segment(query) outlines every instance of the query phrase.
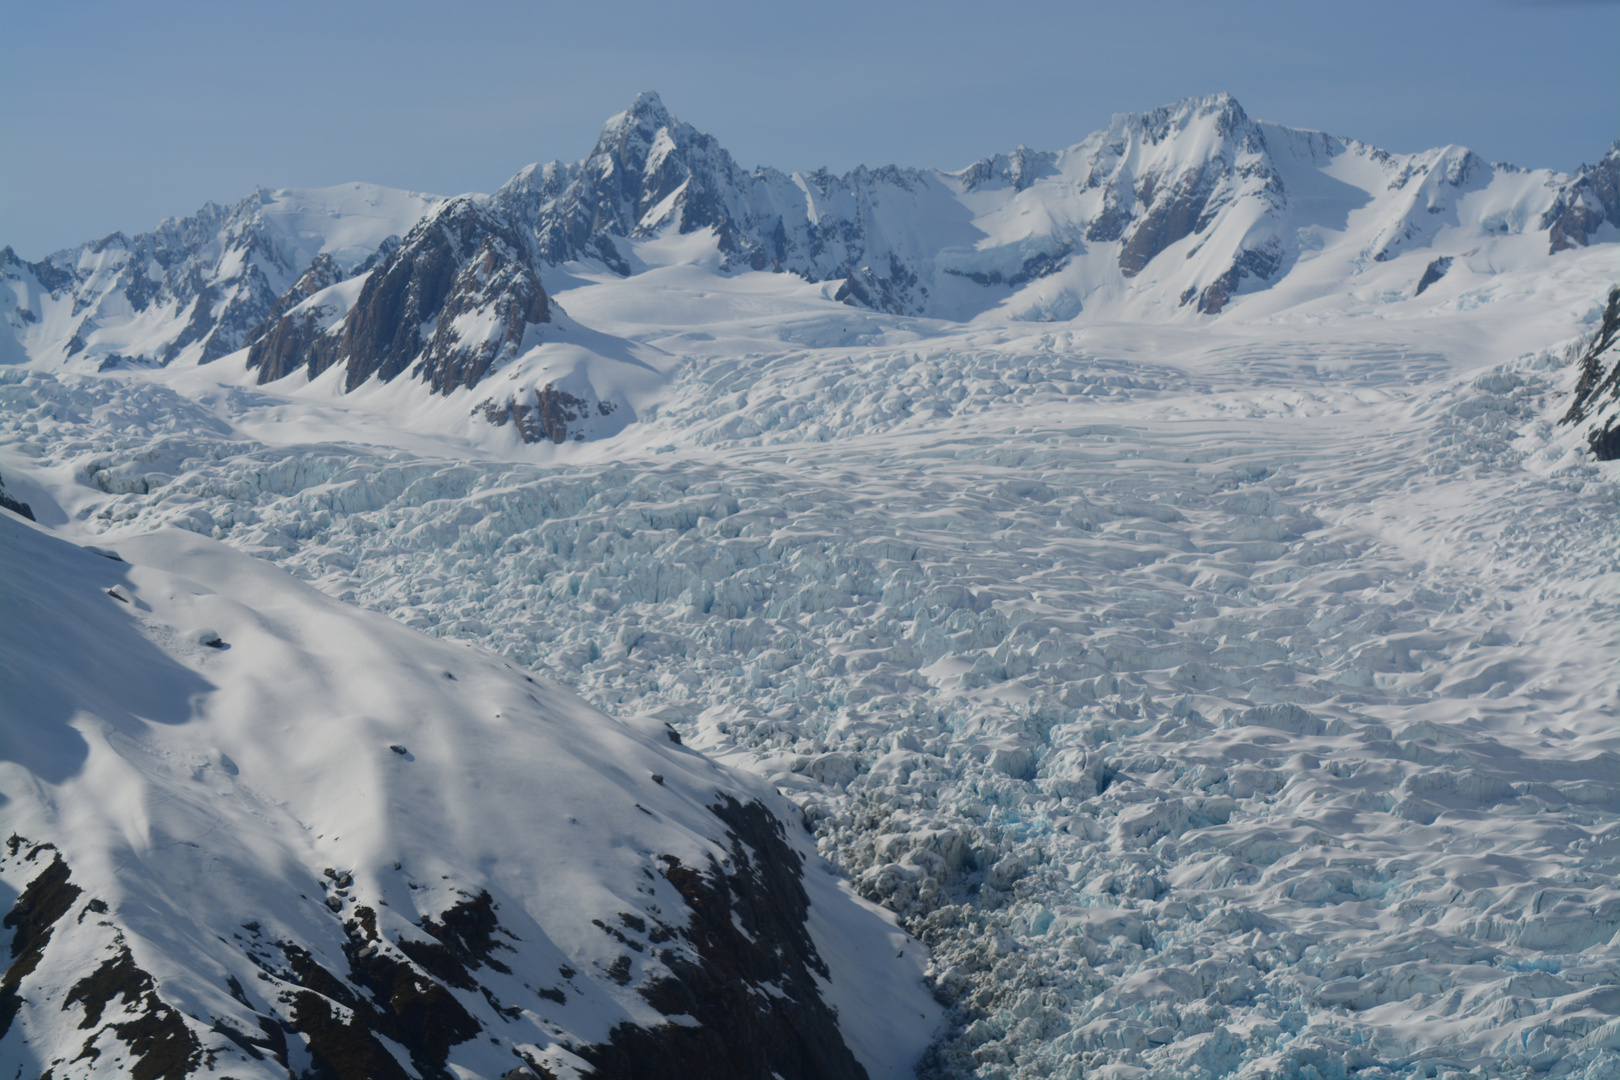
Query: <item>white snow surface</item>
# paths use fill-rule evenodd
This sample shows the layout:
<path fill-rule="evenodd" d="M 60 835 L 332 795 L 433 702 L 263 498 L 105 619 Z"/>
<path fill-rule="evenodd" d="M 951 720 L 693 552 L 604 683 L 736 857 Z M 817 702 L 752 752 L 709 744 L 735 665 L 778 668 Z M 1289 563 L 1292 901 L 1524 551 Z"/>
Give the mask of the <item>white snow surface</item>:
<path fill-rule="evenodd" d="M 1103 244 L 964 321 L 891 316 L 832 303 L 831 287 L 784 274 L 721 272 L 702 234 L 635 240 L 632 277 L 572 264 L 544 280 L 572 321 L 513 369 L 594 379 L 598 356 L 621 365 L 635 420 L 590 443 L 530 446 L 468 417 L 487 386 L 431 399 L 402 380 L 345 394 L 321 380 L 254 386 L 239 354 L 201 368 L 79 374 L 37 358 L 0 371 L 0 476 L 59 534 L 156 558 L 180 529 L 218 541 L 177 551 L 248 553 L 433 639 L 473 644 L 566 685 L 609 715 L 675 725 L 690 746 L 763 778 L 801 806 L 825 855 L 931 948 L 929 977 L 950 1006 L 950 1029 L 923 1060 L 922 1075 L 942 1077 L 1609 1077 L 1620 1074 L 1620 466 L 1595 462 L 1565 426 L 1574 342 L 1593 327 L 1620 262 L 1613 241 L 1550 256 L 1533 220 L 1550 175 L 1492 169 L 1454 148 L 1397 161 L 1340 140 L 1306 173 L 1312 148 L 1266 128 L 1274 163 L 1289 182 L 1287 275 L 1207 318 L 1175 306 L 1189 252 L 1167 249 L 1127 293 L 1089 273 L 1116 258 Z M 1077 154 L 1128 166 L 1105 137 L 1053 158 L 1051 179 L 1018 192 L 1031 214 Z M 1451 270 L 1418 297 L 1414 285 L 1437 252 L 1455 256 Z M 842 1016 L 884 1014 L 844 1001 Z"/>

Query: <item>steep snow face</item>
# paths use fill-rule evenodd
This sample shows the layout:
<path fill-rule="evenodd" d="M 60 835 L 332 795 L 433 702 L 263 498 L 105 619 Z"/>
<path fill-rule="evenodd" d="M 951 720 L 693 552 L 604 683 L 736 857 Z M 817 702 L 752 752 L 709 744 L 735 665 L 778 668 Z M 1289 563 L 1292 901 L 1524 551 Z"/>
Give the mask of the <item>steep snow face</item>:
<path fill-rule="evenodd" d="M 190 218 L 165 220 L 157 229 L 131 238 L 119 233 L 27 264 L 6 248 L 0 268 L 19 295 L 11 317 L 15 333 L 32 355 L 97 367 L 171 363 L 179 358 L 207 363 L 243 346 L 249 332 L 321 254 L 346 272 L 366 260 L 389 236 L 404 233 L 440 198 L 357 183 L 321 189 L 258 191 L 231 208 L 208 204 Z"/>
<path fill-rule="evenodd" d="M 188 533 L 159 533 L 120 542 L 117 552 L 83 550 L 0 511 L 5 563 L 0 773 L 9 843 L 0 855 L 14 959 L 0 987 L 0 1060 L 7 1072 L 72 1076 L 483 1076 L 646 1076 L 653 1061 L 717 1076 L 863 1077 L 910 1064 L 928 1039 L 937 1011 L 919 982 L 924 950 L 837 884 L 767 807 L 796 809 L 686 747 L 661 722 L 623 723 L 477 649 L 428 639 L 387 619 L 340 605 L 268 564 Z M 851 1056 L 828 1003 L 894 1000 L 887 1023 L 850 1022 Z"/>

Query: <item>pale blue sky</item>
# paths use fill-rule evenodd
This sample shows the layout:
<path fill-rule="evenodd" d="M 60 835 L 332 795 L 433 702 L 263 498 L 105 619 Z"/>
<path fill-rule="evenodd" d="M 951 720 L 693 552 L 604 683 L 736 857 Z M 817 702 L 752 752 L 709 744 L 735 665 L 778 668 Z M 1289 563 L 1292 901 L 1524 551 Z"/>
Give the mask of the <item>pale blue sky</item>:
<path fill-rule="evenodd" d="M 1459 142 L 1491 159 L 1567 170 L 1598 158 L 1620 131 L 1620 4 L 1591 0 L 1411 0 L 1085 3 L 847 2 L 786 3 L 496 0 L 236 3 L 0 0 L 0 240 L 29 258 L 118 229 L 137 233 L 210 200 L 233 203 L 256 186 L 315 186 L 357 180 L 447 194 L 494 188 L 528 161 L 583 157 L 604 120 L 644 89 L 657 89 L 674 114 L 717 137 L 743 165 L 846 169 L 858 163 L 956 167 L 1020 143 L 1047 149 L 1074 144 L 1117 112 L 1147 109 L 1187 96 L 1229 89 L 1254 117 L 1348 135 L 1400 152 Z"/>

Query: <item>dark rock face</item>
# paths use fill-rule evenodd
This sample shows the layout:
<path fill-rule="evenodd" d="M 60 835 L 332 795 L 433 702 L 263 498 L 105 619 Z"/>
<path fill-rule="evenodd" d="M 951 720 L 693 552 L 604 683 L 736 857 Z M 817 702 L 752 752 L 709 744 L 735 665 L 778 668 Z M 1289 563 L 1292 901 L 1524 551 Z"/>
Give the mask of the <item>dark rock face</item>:
<path fill-rule="evenodd" d="M 1203 219 L 1217 178 L 1207 171 L 1185 174 L 1169 191 L 1161 192 L 1156 177 L 1150 175 L 1140 182 L 1136 201 L 1149 209 L 1135 224 L 1119 253 L 1120 270 L 1127 278 L 1136 276 L 1157 255 L 1172 244 L 1194 233 Z"/>
<path fill-rule="evenodd" d="M 86 1036 L 78 1060 L 95 1061 L 119 1040 L 128 1074 L 140 1080 L 181 1080 L 234 1054 L 315 1080 L 450 1080 L 456 1049 L 472 1040 L 504 1046 L 512 1064 L 505 1077 L 556 1080 L 530 1049 L 556 1042 L 533 1017 L 558 1016 L 573 994 L 593 994 L 569 965 L 535 964 L 524 940 L 501 924 L 499 903 L 487 892 L 469 893 L 435 916 L 421 916 L 406 937 L 385 933 L 377 909 L 346 897 L 352 878 L 327 870 L 327 901 L 304 899 L 342 913 L 340 944 L 268 939 L 257 922 L 243 923 L 235 941 L 221 943 L 257 968 L 256 981 L 225 976 L 224 989 L 237 1007 L 230 1015 L 185 1017 L 162 999 L 154 979 L 138 965 L 104 902 L 84 899 L 60 853 L 13 836 L 6 858 L 43 865 L 6 918 L 13 960 L 0 986 L 0 1039 L 23 1009 L 76 1012 Z M 592 922 L 622 953 L 598 966 L 602 978 L 630 989 L 671 1021 L 646 1028 L 622 1021 L 597 1045 L 560 1044 L 600 1080 L 868 1080 L 842 1039 L 835 1014 L 821 999 L 816 980 L 830 975 L 805 926 L 810 904 L 801 882 L 804 865 L 767 808 L 721 795 L 711 808 L 729 844 L 728 859 L 690 867 L 673 855 L 649 855 L 645 875 L 672 885 L 685 909 L 605 912 Z M 115 935 L 94 966 L 80 974 L 57 1003 L 30 977 L 93 938 L 72 940 L 68 952 L 45 954 L 54 932 L 73 934 L 94 915 L 85 931 Z"/>
<path fill-rule="evenodd" d="M 1228 269 L 1202 290 L 1189 289 L 1180 296 L 1181 303 L 1185 304 L 1197 297 L 1197 311 L 1211 315 L 1218 314 L 1246 278 L 1268 279 L 1276 273 L 1282 262 L 1281 245 L 1270 244 L 1241 252 Z"/>
<path fill-rule="evenodd" d="M 259 369 L 261 383 L 283 377 L 307 362 L 306 358 L 321 336 L 324 319 L 334 313 L 328 308 L 308 308 L 293 315 L 290 311 L 318 292 L 342 279 L 341 271 L 329 256 L 322 254 L 315 259 L 289 291 L 275 301 L 267 318 L 255 327 L 248 336 L 251 343 L 248 365 Z"/>
<path fill-rule="evenodd" d="M 700 1075 L 725 1080 L 777 1076 L 785 1080 L 839 1078 L 866 1080 L 867 1074 L 842 1042 L 833 1014 L 821 1001 L 811 973 L 830 976 L 804 926 L 809 904 L 801 883 L 802 861 L 786 844 L 781 824 L 757 803 L 745 806 L 728 798 L 711 808 L 730 829 L 733 869 L 728 873 L 712 862 L 705 872 L 685 866 L 672 856 L 662 856 L 663 876 L 679 890 L 693 913 L 688 927 L 677 933 L 696 951 L 696 958 L 668 948 L 659 954 L 672 973 L 641 986 L 641 995 L 664 1015 L 695 1017 L 698 1027 L 672 1025 L 652 1030 L 621 1024 L 605 1044 L 580 1050 L 604 1080 L 679 1080 Z M 757 996 L 750 987 L 775 985 L 782 995 Z"/>
<path fill-rule="evenodd" d="M 575 425 L 595 412 L 603 416 L 610 415 L 617 408 L 612 402 L 598 401 L 593 411 L 589 401 L 563 391 L 549 383 L 534 392 L 533 401 L 510 397 L 504 403 L 486 402 L 476 411 L 492 424 L 502 426 L 512 422 L 524 443 L 550 442 L 560 444 L 571 439 L 582 441 L 586 435 Z"/>
<path fill-rule="evenodd" d="M 120 942 L 112 956 L 68 989 L 61 1008 L 79 1007 L 84 1014 L 79 1029 L 90 1031 L 74 1061 L 96 1061 L 104 1051 L 98 1044 L 104 1032 L 127 1045 L 127 1074 L 137 1080 L 182 1080 L 202 1063 L 202 1047 L 176 1011 L 157 997 L 151 976 L 136 966 L 129 952 Z M 21 857 L 17 851 L 28 842 L 15 834 L 7 841 L 8 857 L 37 864 L 39 855 L 50 850 L 53 859 L 19 895 L 3 926 L 14 931 L 11 947 L 11 962 L 0 984 L 0 1040 L 6 1037 L 28 995 L 21 992 L 23 982 L 38 969 L 55 930 L 78 902 L 83 890 L 71 883 L 69 866 L 51 844 L 32 845 Z M 134 1008 L 136 1017 L 102 1025 L 102 1019 L 109 1002 L 120 1000 L 119 1016 L 124 1017 Z M 89 913 L 106 913 L 107 905 L 92 898 L 78 916 L 80 924 Z"/>
<path fill-rule="evenodd" d="M 1620 352 L 1612 349 L 1620 332 L 1620 285 L 1610 291 L 1601 323 L 1590 339 L 1579 361 L 1577 381 L 1571 406 L 1559 423 L 1587 425 L 1587 443 L 1596 457 L 1604 461 L 1620 460 Z"/>
<path fill-rule="evenodd" d="M 1568 184 L 1560 190 L 1554 204 L 1543 215 L 1539 226 L 1549 231 L 1550 253 L 1589 245 L 1596 231 L 1606 222 L 1620 227 L 1620 140 L 1616 140 L 1604 157 L 1594 166 L 1583 165 Z"/>
<path fill-rule="evenodd" d="M 550 305 L 536 269 L 538 257 L 529 237 L 499 214 L 469 198 L 455 199 L 421 222 L 370 270 L 357 300 L 339 322 L 328 327 L 333 309 L 299 304 L 325 286 L 305 279 L 276 305 L 282 313 L 257 327 L 249 352 L 248 365 L 259 369 L 261 383 L 275 380 L 303 367 L 312 378 L 340 362 L 345 368 L 345 390 L 353 390 L 373 376 L 389 381 L 416 365 L 416 374 L 440 394 L 475 385 L 502 356 L 514 354 L 528 327 L 550 321 Z"/>
<path fill-rule="evenodd" d="M 30 520 L 36 520 L 33 511 L 28 504 L 13 497 L 5 490 L 3 478 L 0 478 L 0 507 L 10 511 Z"/>
<path fill-rule="evenodd" d="M 1454 258 L 1448 256 L 1435 258 L 1429 263 L 1415 288 L 1414 296 L 1421 295 L 1427 288 L 1441 280 L 1451 267 Z"/>
<path fill-rule="evenodd" d="M 69 883 L 69 869 L 58 853 L 45 870 L 24 889 L 3 921 L 4 927 L 14 932 L 10 947 L 11 961 L 0 983 L 0 1039 L 8 1031 L 21 1003 L 17 990 L 22 980 L 34 971 L 40 962 L 44 947 L 49 943 L 54 925 L 72 906 L 82 890 Z M 31 862 L 41 851 L 51 849 L 52 845 L 41 845 L 29 851 L 27 858 Z M 9 846 L 14 856 L 21 838 L 14 835 Z"/>

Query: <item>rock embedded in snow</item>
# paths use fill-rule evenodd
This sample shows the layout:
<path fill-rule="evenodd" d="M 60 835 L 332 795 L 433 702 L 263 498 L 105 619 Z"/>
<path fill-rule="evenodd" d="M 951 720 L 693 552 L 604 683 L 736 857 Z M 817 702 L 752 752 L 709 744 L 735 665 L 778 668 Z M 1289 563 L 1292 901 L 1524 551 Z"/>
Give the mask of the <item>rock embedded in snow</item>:
<path fill-rule="evenodd" d="M 1599 326 L 1594 330 L 1575 361 L 1577 378 L 1570 407 L 1559 423 L 1579 425 L 1584 434 L 1588 447 L 1599 460 L 1608 461 L 1620 459 L 1620 353 L 1611 349 L 1620 333 L 1620 285 L 1610 290 Z"/>
<path fill-rule="evenodd" d="M 876 1064 L 922 1050 L 937 1013 L 919 982 L 923 955 L 855 966 L 851 956 L 896 933 L 890 922 L 815 880 L 828 872 L 798 848 L 753 784 L 664 737 L 621 725 L 500 662 L 339 605 L 263 563 L 188 534 L 152 535 L 123 545 L 130 562 L 113 563 L 13 521 L 0 538 L 8 564 L 30 566 L 29 579 L 8 578 L 1 658 L 29 681 L 8 681 L 4 712 L 8 842 L 0 874 L 14 890 L 12 961 L 0 986 L 0 1051 L 7 1066 L 38 1072 L 78 1059 L 94 1074 L 389 1077 L 505 1074 L 518 1062 L 544 1076 L 642 1077 L 662 1070 L 722 1077 L 868 1077 L 857 1052 Z M 905 1001 L 915 1020 L 890 1048 L 840 1031 L 832 1005 L 856 988 Z M 412 731 L 433 759 L 407 772 L 387 769 L 372 738 L 378 730 Z M 169 646 L 218 636 L 173 629 L 202 614 L 247 647 L 211 658 Z M 112 580 L 132 603 L 107 611 L 94 599 Z M 626 771 L 630 763 L 659 766 L 652 786 Z M 345 657 L 336 668 L 305 650 Z M 443 680 L 451 663 L 468 677 Z"/>

